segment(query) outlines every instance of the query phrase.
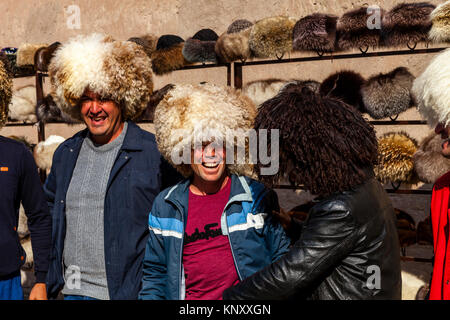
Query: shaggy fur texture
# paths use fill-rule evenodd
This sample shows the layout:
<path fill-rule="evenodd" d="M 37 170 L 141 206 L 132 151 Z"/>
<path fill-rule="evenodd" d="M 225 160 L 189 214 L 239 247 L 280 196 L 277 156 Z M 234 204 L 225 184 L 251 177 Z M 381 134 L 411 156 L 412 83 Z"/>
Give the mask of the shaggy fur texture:
<path fill-rule="evenodd" d="M 283 91 L 288 90 L 292 87 L 305 87 L 314 92 L 315 93 L 319 93 L 320 85 L 320 83 L 314 80 L 291 80 L 282 85 L 284 86 L 280 88 L 280 92 Z"/>
<path fill-rule="evenodd" d="M 182 50 L 182 54 L 186 60 L 192 63 L 198 62 L 203 63 L 209 62 L 216 63 L 217 59 L 215 51 L 215 47 L 216 41 L 204 41 L 193 38 L 189 38 L 185 43 Z"/>
<path fill-rule="evenodd" d="M 385 134 L 379 138 L 378 142 L 379 158 L 378 163 L 374 170 L 377 178 L 381 183 L 394 182 L 415 183 L 415 177 L 413 158 L 414 153 L 418 150 L 417 142 L 404 132 L 393 132 Z"/>
<path fill-rule="evenodd" d="M 50 170 L 52 165 L 53 155 L 56 149 L 61 143 L 65 141 L 63 137 L 55 135 L 51 135 L 44 141 L 38 143 L 34 149 L 34 157 L 36 164 L 40 169 L 45 170 L 48 174 Z"/>
<path fill-rule="evenodd" d="M 128 41 L 130 41 L 142 46 L 143 49 L 148 56 L 151 57 L 151 55 L 156 49 L 158 38 L 156 35 L 152 34 L 146 34 L 146 35 L 139 37 L 133 37 L 128 39 Z"/>
<path fill-rule="evenodd" d="M 442 150 L 441 146 L 444 140 L 437 134 L 433 131 L 421 141 L 417 150 L 413 157 L 414 167 L 418 177 L 424 183 L 433 183 L 440 177 L 449 171 L 450 171 L 450 159 L 442 155 L 441 150 Z"/>
<path fill-rule="evenodd" d="M 253 23 L 248 20 L 244 19 L 239 19 L 232 22 L 227 29 L 226 33 L 231 34 L 240 32 L 253 26 Z"/>
<path fill-rule="evenodd" d="M 417 3 L 403 3 L 396 6 L 384 15 L 381 24 L 381 32 L 383 45 L 388 46 L 402 46 L 428 40 L 428 33 L 431 27 L 430 13 L 435 9 L 435 6 L 426 2 L 419 2 Z"/>
<path fill-rule="evenodd" d="M 245 141 L 226 140 L 227 130 L 240 130 L 247 131 L 253 127 L 256 108 L 249 98 L 230 87 L 225 88 L 210 84 L 201 85 L 177 85 L 166 94 L 156 109 L 154 122 L 158 147 L 162 155 L 182 174 L 187 177 L 193 173 L 189 164 L 175 164 L 172 160 L 172 153 L 176 153 L 185 148 L 189 151 L 195 143 L 210 141 L 212 136 L 226 142 L 227 146 L 245 150 L 247 146 Z M 240 164 L 235 162 L 235 164 L 227 164 L 228 172 L 240 175 L 252 175 L 252 167 L 249 163 Z"/>
<path fill-rule="evenodd" d="M 184 42 L 182 42 L 165 49 L 161 49 L 157 50 L 153 53 L 151 57 L 152 61 L 152 69 L 155 74 L 159 75 L 163 75 L 182 68 L 183 67 L 190 64 L 190 62 L 186 60 L 182 53 L 184 45 Z"/>
<path fill-rule="evenodd" d="M 154 119 L 154 113 L 156 108 L 160 102 L 169 91 L 170 90 L 174 88 L 174 84 L 168 84 L 162 88 L 158 90 L 153 92 L 152 97 L 151 95 L 150 100 L 146 109 L 137 120 L 138 121 L 153 121 Z"/>
<path fill-rule="evenodd" d="M 51 46 L 39 48 L 36 52 L 34 58 L 34 63 L 35 69 L 39 71 L 46 72 L 48 71 L 48 66 L 50 62 L 53 57 L 56 50 L 61 44 L 60 42 L 55 42 L 50 45 Z"/>
<path fill-rule="evenodd" d="M 0 128 L 5 124 L 8 118 L 8 114 L 9 106 L 12 96 L 12 82 L 11 75 L 6 69 L 4 64 L 0 60 Z"/>
<path fill-rule="evenodd" d="M 352 106 L 361 111 L 364 111 L 364 106 L 360 90 L 363 85 L 364 85 L 366 80 L 358 73 L 351 71 L 341 71 L 331 75 L 323 81 L 320 87 L 319 91 L 321 95 L 331 97 L 342 99 L 346 103 Z"/>
<path fill-rule="evenodd" d="M 450 1 L 441 4 L 432 12 L 430 16 L 432 21 L 432 26 L 429 32 L 428 36 L 431 41 L 439 43 L 440 42 L 450 42 Z"/>
<path fill-rule="evenodd" d="M 22 121 L 28 123 L 33 123 L 37 122 L 37 118 L 35 113 L 36 99 L 36 90 L 35 86 L 30 85 L 20 88 L 13 93 L 10 105 L 9 106 L 9 111 L 8 118 L 13 121 Z"/>
<path fill-rule="evenodd" d="M 286 80 L 276 79 L 266 79 L 264 80 L 260 80 L 248 82 L 242 89 L 242 93 L 251 99 L 258 108 L 262 103 L 276 95 L 286 82 Z"/>
<path fill-rule="evenodd" d="M 95 33 L 87 36 L 79 36 L 72 39 L 58 48 L 49 66 L 49 73 L 52 85 L 54 89 L 56 102 L 59 107 L 73 118 L 81 120 L 79 101 L 84 92 L 87 88 L 118 103 L 121 107 L 123 119 L 135 119 L 146 107 L 153 89 L 151 61 L 139 45 L 129 41 L 115 41 L 107 36 Z"/>
<path fill-rule="evenodd" d="M 370 29 L 367 27 L 367 23 L 370 18 L 370 14 L 367 13 L 367 7 L 362 7 L 348 12 L 347 12 L 340 17 L 337 22 L 337 47 L 341 50 L 347 50 L 355 48 L 378 47 L 380 43 L 380 29 Z M 380 16 L 384 16 L 384 10 L 381 8 Z"/>
<path fill-rule="evenodd" d="M 218 39 L 215 44 L 215 52 L 217 57 L 220 62 L 226 63 L 230 63 L 238 60 L 245 61 L 251 57 L 251 52 L 249 44 L 249 39 L 251 28 L 248 28 L 238 32 L 226 33 L 222 34 Z"/>
<path fill-rule="evenodd" d="M 335 50 L 337 17 L 335 16 L 315 13 L 299 20 L 295 25 L 293 31 L 293 50 L 302 51 L 310 51 L 331 52 Z"/>
<path fill-rule="evenodd" d="M 259 58 L 280 57 L 283 55 L 292 51 L 293 29 L 297 20 L 290 17 L 278 16 L 263 19 L 255 23 L 251 29 L 249 40 L 250 49 L 253 55 Z"/>
<path fill-rule="evenodd" d="M 423 41 L 427 41 L 428 37 L 428 33 L 432 25 L 430 17 L 431 12 L 435 9 L 435 6 L 429 3 L 423 2 L 417 3 L 403 3 L 396 6 L 384 15 L 382 21 L 382 34 L 383 44 L 386 46 L 400 46 L 417 43 Z"/>
<path fill-rule="evenodd" d="M 374 129 L 354 108 L 337 99 L 321 96 L 313 91 L 307 86 L 290 86 L 271 99 L 263 103 L 259 109 L 255 122 L 255 129 L 279 130 L 279 170 L 277 174 L 272 176 L 260 176 L 260 179 L 271 186 L 286 178 L 294 185 L 304 185 L 305 189 L 316 195 L 326 195 L 347 190 L 362 183 L 372 175 L 371 169 L 377 160 L 377 142 Z M 260 175 L 262 165 L 258 162 L 258 170 Z M 271 150 L 271 144 L 267 150 Z"/>
<path fill-rule="evenodd" d="M 17 57 L 16 62 L 17 66 L 22 67 L 20 66 L 34 65 L 34 60 L 35 54 L 38 49 L 47 47 L 49 45 L 45 44 L 30 44 L 27 43 L 20 45 L 17 52 Z"/>
<path fill-rule="evenodd" d="M 370 77 L 364 85 L 362 86 L 361 91 L 365 109 L 372 118 L 379 119 L 396 115 L 406 110 L 414 105 L 414 100 L 411 91 L 412 84 L 415 78 L 405 67 L 400 67 L 386 74 L 381 74 Z"/>
<path fill-rule="evenodd" d="M 423 73 L 414 81 L 412 91 L 417 102 L 417 107 L 422 116 L 428 121 L 428 125 L 434 128 L 439 122 L 443 123 L 446 126 L 450 124 L 450 63 L 450 49 L 447 49 L 436 56 L 435 56 Z"/>
<path fill-rule="evenodd" d="M 52 122 L 61 122 L 68 123 L 72 124 L 77 122 L 77 120 L 72 118 L 61 110 L 56 104 L 51 94 L 49 94 L 37 103 L 36 110 L 36 116 L 38 121 L 43 123 Z"/>

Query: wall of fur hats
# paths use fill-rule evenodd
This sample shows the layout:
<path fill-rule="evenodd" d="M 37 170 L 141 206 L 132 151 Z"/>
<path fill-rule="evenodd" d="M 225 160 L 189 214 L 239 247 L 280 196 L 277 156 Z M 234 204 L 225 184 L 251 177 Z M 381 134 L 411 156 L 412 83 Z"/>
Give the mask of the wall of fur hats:
<path fill-rule="evenodd" d="M 287 59 L 298 57 L 314 57 L 391 50 L 420 50 L 425 48 L 446 47 L 450 39 L 449 20 L 450 16 L 449 1 L 436 1 L 425 2 L 373 1 L 380 6 L 380 29 L 367 30 L 368 9 L 359 6 L 363 1 L 343 1 L 338 10 L 326 1 L 316 1 L 317 7 L 299 4 L 292 10 L 281 1 L 283 9 L 266 7 L 251 10 L 248 3 L 258 6 L 254 1 L 243 2 L 238 14 L 228 15 L 222 13 L 219 26 L 211 17 L 199 15 L 198 21 L 184 21 L 185 29 L 169 27 L 142 31 L 138 28 L 131 34 L 114 33 L 114 37 L 135 42 L 142 46 L 153 61 L 152 69 L 155 75 L 155 90 L 150 105 L 139 120 L 152 121 L 155 107 L 173 83 L 199 80 L 225 83 L 224 71 L 205 71 L 199 77 L 197 71 L 188 71 L 186 67 L 193 65 Z M 390 124 L 376 125 L 381 150 L 380 165 L 377 169 L 377 177 L 391 189 L 401 183 L 400 189 L 426 190 L 436 177 L 449 166 L 448 160 L 439 156 L 438 142 L 417 114 L 414 99 L 410 92 L 412 83 L 435 54 L 431 53 L 426 55 L 414 54 L 406 56 L 316 61 L 310 64 L 295 63 L 249 66 L 244 68 L 243 89 L 258 105 L 272 97 L 289 81 L 301 81 L 324 95 L 334 95 L 352 105 L 370 120 L 390 121 L 398 119 Z M 46 94 L 38 102 L 32 83 L 15 86 L 10 106 L 9 123 L 0 133 L 6 135 L 17 132 L 36 140 L 36 122 L 45 123 L 46 137 L 60 133 L 64 125 L 64 138 L 81 127 L 56 107 L 51 95 Z M 4 53 L 15 73 L 27 74 L 37 69 L 44 72 L 58 43 L 35 35 L 36 42 L 31 35 L 24 44 L 17 45 L 17 51 L 5 48 Z M 427 207 L 429 195 L 415 194 L 411 196 L 392 194 L 396 206 L 410 213 Z M 167 25 L 172 24 L 169 13 L 159 16 Z M 280 200 L 286 203 L 285 208 L 291 209 L 290 198 L 281 196 Z M 398 121 L 416 121 L 417 124 L 399 125 Z M 416 224 L 422 219 L 412 213 Z M 51 39 L 65 42 L 63 36 Z M 189 10 L 181 4 L 179 10 Z M 48 81 L 44 91 L 48 93 Z M 17 126 L 25 122 L 27 126 Z"/>

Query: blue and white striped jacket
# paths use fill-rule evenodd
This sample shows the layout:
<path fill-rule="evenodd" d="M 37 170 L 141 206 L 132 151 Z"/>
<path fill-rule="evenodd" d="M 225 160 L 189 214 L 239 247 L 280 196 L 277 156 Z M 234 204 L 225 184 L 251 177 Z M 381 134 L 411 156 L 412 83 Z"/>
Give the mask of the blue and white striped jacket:
<path fill-rule="evenodd" d="M 258 182 L 249 178 L 231 175 L 231 186 L 230 197 L 224 209 L 221 220 L 221 229 L 223 234 L 228 236 L 238 276 L 241 281 L 271 263 L 287 252 L 290 241 L 281 226 L 272 216 L 272 210 L 278 210 L 278 203 L 275 192 L 271 191 Z M 185 294 L 184 275 L 182 263 L 183 239 L 188 213 L 188 189 L 190 184 L 190 180 L 184 180 L 176 185 L 161 192 L 155 200 L 149 218 L 149 227 L 150 233 L 147 244 L 143 266 L 143 281 L 139 299 L 164 299 L 175 300 L 184 299 Z M 210 263 L 220 263 L 215 260 Z"/>

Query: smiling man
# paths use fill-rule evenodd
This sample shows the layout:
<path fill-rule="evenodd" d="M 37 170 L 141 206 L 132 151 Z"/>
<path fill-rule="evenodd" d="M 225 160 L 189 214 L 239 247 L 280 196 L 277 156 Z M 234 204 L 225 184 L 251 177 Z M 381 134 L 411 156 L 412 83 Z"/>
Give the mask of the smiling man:
<path fill-rule="evenodd" d="M 154 135 L 141 129 L 131 121 L 146 108 L 153 86 L 150 60 L 137 44 L 125 41 L 115 41 L 105 35 L 93 34 L 74 38 L 59 48 L 49 67 L 50 78 L 53 86 L 55 99 L 62 111 L 85 123 L 87 128 L 61 144 L 55 153 L 52 168 L 44 187 L 53 219 L 53 247 L 47 281 L 49 296 L 54 297 L 62 290 L 66 300 L 110 299 L 137 299 L 141 284 L 142 272 L 142 263 L 148 231 L 147 220 L 153 201 L 164 185 L 170 185 L 169 177 L 176 179 L 175 170 L 164 170 L 170 165 L 165 166 L 157 147 Z"/>
<path fill-rule="evenodd" d="M 216 300 L 221 299 L 223 290 L 247 277 L 277 259 L 286 252 L 289 242 L 282 228 L 272 216 L 272 211 L 279 208 L 275 193 L 256 181 L 246 176 L 252 172 L 251 165 L 238 162 L 226 163 L 227 153 L 236 148 L 246 149 L 241 140 L 227 139 L 227 132 L 248 131 L 252 126 L 257 109 L 249 99 L 233 89 L 206 84 L 197 86 L 187 85 L 178 85 L 168 93 L 155 110 L 155 125 L 158 147 L 165 158 L 188 179 L 161 192 L 155 200 L 149 219 L 150 234 L 144 259 L 143 282 L 140 299 L 157 299 Z M 180 147 L 190 155 L 182 162 L 177 161 Z"/>
<path fill-rule="evenodd" d="M 425 70 L 414 82 L 412 90 L 417 100 L 418 110 L 427 121 L 430 126 L 435 127 L 435 132 L 441 135 L 442 139 L 442 155 L 446 157 L 450 157 L 450 65 L 448 62 L 450 58 L 450 49 L 447 49 L 436 56 Z M 450 176 L 450 172 L 448 172 L 435 181 L 433 188 L 431 202 L 431 210 L 430 210 L 432 226 L 434 247 L 434 257 L 433 270 L 429 295 L 429 299 L 434 300 L 450 300 L 450 265 L 447 261 L 449 252 L 449 230 L 448 226 L 449 222 Z"/>

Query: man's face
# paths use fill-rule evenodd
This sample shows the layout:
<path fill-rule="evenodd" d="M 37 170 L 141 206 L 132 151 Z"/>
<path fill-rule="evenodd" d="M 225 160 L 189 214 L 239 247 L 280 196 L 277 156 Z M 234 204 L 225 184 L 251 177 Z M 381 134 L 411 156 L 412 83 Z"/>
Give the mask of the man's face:
<path fill-rule="evenodd" d="M 225 166 L 226 153 L 224 147 L 213 143 L 204 143 L 203 145 L 198 147 L 193 150 L 191 162 L 191 167 L 197 177 L 206 182 L 214 182 L 218 181 L 222 178 L 225 173 L 226 164 Z"/>
<path fill-rule="evenodd" d="M 123 128 L 123 123 L 120 108 L 118 104 L 111 100 L 105 99 L 98 94 L 87 89 L 81 99 L 81 112 L 82 118 L 85 123 L 86 124 L 94 142 L 101 144 L 109 143 L 119 135 Z"/>
<path fill-rule="evenodd" d="M 450 126 L 445 126 L 441 123 L 440 123 L 436 126 L 435 130 L 436 134 L 440 134 L 442 139 L 444 139 L 444 140 L 441 146 L 442 146 L 442 148 L 441 153 L 446 157 L 450 157 L 450 141 L 449 136 L 450 130 Z"/>

